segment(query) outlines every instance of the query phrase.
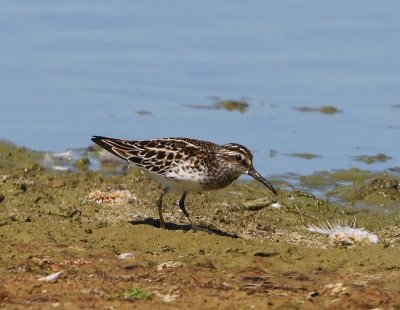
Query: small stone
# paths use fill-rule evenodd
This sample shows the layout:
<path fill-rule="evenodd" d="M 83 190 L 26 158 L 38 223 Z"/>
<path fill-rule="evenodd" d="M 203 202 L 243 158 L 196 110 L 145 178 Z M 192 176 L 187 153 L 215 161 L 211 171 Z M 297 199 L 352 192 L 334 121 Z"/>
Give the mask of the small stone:
<path fill-rule="evenodd" d="M 306 298 L 307 300 L 312 301 L 315 297 L 319 296 L 319 292 L 313 291 L 309 293 Z"/>
<path fill-rule="evenodd" d="M 245 202 L 243 204 L 244 209 L 251 211 L 256 211 L 264 208 L 271 204 L 271 201 L 269 197 L 265 197 Z"/>
<path fill-rule="evenodd" d="M 256 252 L 252 255 L 254 256 L 263 257 L 269 257 L 276 256 L 279 254 L 276 252 Z"/>

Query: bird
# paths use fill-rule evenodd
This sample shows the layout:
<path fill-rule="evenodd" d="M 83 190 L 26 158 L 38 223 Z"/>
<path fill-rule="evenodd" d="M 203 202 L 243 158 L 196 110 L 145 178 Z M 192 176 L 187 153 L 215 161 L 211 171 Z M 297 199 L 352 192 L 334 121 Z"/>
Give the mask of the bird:
<path fill-rule="evenodd" d="M 193 231 L 200 229 L 192 220 L 185 206 L 185 200 L 187 193 L 221 189 L 229 185 L 241 175 L 246 174 L 257 180 L 276 195 L 277 191 L 272 184 L 258 173 L 253 166 L 253 155 L 249 149 L 239 143 L 231 143 L 220 145 L 207 141 L 188 138 L 164 138 L 148 140 L 132 140 L 113 138 L 101 136 L 92 136 L 92 141 L 109 152 L 126 161 L 142 169 L 147 176 L 159 183 L 162 191 L 156 203 L 161 228 L 166 228 L 162 210 L 163 197 L 167 193 L 177 193 L 181 195 L 178 205 L 190 223 Z"/>

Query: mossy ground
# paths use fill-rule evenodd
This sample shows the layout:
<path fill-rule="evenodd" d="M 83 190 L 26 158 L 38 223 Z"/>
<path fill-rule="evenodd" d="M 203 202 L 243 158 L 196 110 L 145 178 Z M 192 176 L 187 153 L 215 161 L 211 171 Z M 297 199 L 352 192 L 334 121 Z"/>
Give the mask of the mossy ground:
<path fill-rule="evenodd" d="M 363 309 L 382 308 L 400 309 L 400 290 L 396 279 L 400 276 L 399 193 L 395 179 L 384 175 L 357 177 L 357 182 L 337 187 L 332 193 L 351 198 L 347 204 L 337 205 L 302 192 L 280 190 L 277 197 L 254 182 L 237 182 L 224 190 L 188 195 L 187 209 L 196 223 L 215 232 L 210 234 L 201 231 L 193 232 L 176 205 L 177 196 L 166 196 L 164 213 L 168 230 L 158 228 L 157 213 L 154 202 L 159 194 L 157 186 L 135 169 L 128 169 L 121 175 L 113 176 L 91 171 L 55 172 L 40 168 L 42 154 L 4 143 L 0 147 L 0 308 L 63 309 L 86 308 L 105 309 L 151 309 L 156 307 L 166 309 L 251 309 L 280 308 L 328 309 L 351 308 Z M 308 232 L 305 225 L 357 219 L 358 225 L 376 233 L 380 239 L 378 244 L 366 244 L 345 248 L 331 246 L 327 237 Z M 387 199 L 390 212 L 355 207 L 354 202 L 370 196 Z M 89 197 L 94 190 L 109 194 L 120 190 L 129 193 L 129 199 L 112 202 L 99 203 Z M 56 283 L 39 283 L 38 278 L 58 271 L 64 271 Z M 124 298 L 124 292 L 136 289 L 150 295 L 151 299 Z M 181 263 L 169 268 L 157 268 L 161 264 L 169 261 Z M 118 254 L 131 252 L 134 256 L 118 260 Z M 283 207 L 274 209 L 271 205 L 276 201 Z M 321 181 L 328 182 L 326 175 Z"/>

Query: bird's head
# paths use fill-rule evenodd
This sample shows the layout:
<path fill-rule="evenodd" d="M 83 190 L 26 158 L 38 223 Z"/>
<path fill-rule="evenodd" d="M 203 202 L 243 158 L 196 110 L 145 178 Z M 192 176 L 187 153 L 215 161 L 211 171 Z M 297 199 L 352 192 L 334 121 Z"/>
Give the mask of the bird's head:
<path fill-rule="evenodd" d="M 257 180 L 269 189 L 274 193 L 277 194 L 275 189 L 270 182 L 261 176 L 254 168 L 252 163 L 253 155 L 249 149 L 242 145 L 235 143 L 231 143 L 222 145 L 222 157 L 225 163 L 229 166 L 230 170 L 238 174 L 246 174 L 251 176 Z"/>

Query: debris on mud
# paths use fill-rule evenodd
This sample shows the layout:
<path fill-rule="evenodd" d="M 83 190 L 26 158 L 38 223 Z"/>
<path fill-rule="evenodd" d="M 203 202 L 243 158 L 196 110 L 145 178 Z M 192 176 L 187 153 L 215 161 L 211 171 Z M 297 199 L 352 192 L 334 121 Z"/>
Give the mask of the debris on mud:
<path fill-rule="evenodd" d="M 183 264 L 181 262 L 177 262 L 169 261 L 167 262 L 165 262 L 158 265 L 156 269 L 159 271 L 167 269 L 174 269 L 183 267 Z"/>
<path fill-rule="evenodd" d="M 334 246 L 344 247 L 348 247 L 357 244 L 366 244 L 370 243 L 374 244 L 378 242 L 379 239 L 377 235 L 367 231 L 362 228 L 351 227 L 347 225 L 343 225 L 339 223 L 334 224 L 327 222 L 326 224 L 318 225 L 313 224 L 308 226 L 307 230 L 311 232 L 323 234 L 329 236 L 330 244 Z"/>
<path fill-rule="evenodd" d="M 99 190 L 96 190 L 89 193 L 88 198 L 90 201 L 94 201 L 98 204 L 105 203 L 114 203 L 129 202 L 133 202 L 137 200 L 137 198 L 131 194 L 131 192 L 127 190 L 119 190 L 108 192 L 103 192 Z"/>

